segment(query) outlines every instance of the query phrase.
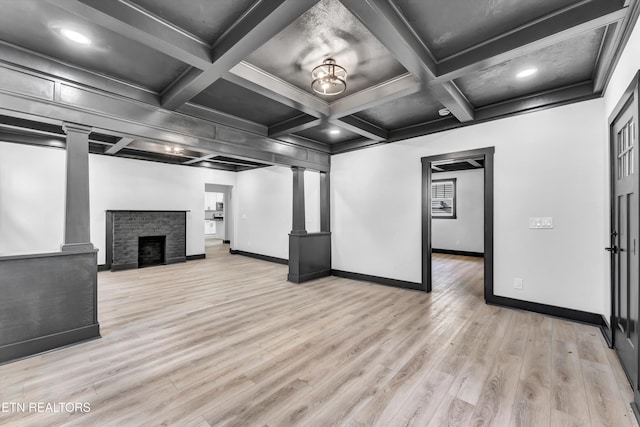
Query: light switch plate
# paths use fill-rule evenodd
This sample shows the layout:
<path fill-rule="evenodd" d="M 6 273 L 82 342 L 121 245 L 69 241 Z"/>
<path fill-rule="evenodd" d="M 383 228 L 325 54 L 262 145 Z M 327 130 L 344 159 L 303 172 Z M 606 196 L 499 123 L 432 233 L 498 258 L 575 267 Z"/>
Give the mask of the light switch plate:
<path fill-rule="evenodd" d="M 552 229 L 553 227 L 553 218 L 551 217 L 540 217 L 536 218 L 529 218 L 529 228 L 532 229 Z"/>

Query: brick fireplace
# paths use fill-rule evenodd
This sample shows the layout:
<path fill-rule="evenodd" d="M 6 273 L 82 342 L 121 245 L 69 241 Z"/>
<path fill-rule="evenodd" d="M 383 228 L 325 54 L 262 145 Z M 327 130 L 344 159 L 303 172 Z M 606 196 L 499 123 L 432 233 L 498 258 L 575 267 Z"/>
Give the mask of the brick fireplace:
<path fill-rule="evenodd" d="M 108 210 L 106 220 L 106 267 L 113 271 L 143 267 L 153 265 L 168 264 L 186 261 L 186 211 L 138 211 Z"/>

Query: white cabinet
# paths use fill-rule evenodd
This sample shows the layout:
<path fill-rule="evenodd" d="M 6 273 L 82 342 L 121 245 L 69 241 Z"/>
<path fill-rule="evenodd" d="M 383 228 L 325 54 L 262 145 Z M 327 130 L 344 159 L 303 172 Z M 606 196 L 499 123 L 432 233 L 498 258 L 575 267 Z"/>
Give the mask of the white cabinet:
<path fill-rule="evenodd" d="M 205 192 L 205 210 L 216 211 L 220 205 L 216 203 L 224 204 L 224 193 Z"/>
<path fill-rule="evenodd" d="M 214 210 L 216 209 L 217 193 L 205 192 L 205 210 Z"/>
<path fill-rule="evenodd" d="M 212 221 L 216 223 L 216 236 L 217 238 L 225 240 L 226 239 L 225 234 L 224 220 L 220 221 L 216 221 Z"/>
<path fill-rule="evenodd" d="M 215 235 L 217 231 L 217 226 L 216 221 L 210 220 L 205 220 L 205 235 Z"/>

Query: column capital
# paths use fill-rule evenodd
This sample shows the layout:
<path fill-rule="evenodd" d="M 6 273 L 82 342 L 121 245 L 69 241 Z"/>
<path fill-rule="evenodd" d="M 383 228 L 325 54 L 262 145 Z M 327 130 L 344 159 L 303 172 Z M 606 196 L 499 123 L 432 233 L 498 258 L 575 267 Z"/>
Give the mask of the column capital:
<path fill-rule="evenodd" d="M 83 133 L 88 135 L 88 134 L 92 132 L 93 128 L 88 126 L 77 124 L 76 123 L 64 122 L 62 126 L 63 131 L 67 134 L 72 133 Z"/>
<path fill-rule="evenodd" d="M 291 166 L 291 170 L 295 172 L 298 171 L 303 172 L 307 169 L 305 167 L 295 166 Z"/>

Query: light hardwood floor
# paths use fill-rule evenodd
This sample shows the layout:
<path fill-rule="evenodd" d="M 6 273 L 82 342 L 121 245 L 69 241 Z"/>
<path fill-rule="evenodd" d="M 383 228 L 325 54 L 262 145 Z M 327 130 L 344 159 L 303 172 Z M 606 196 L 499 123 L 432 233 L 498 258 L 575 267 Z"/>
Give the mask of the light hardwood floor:
<path fill-rule="evenodd" d="M 479 259 L 439 255 L 434 263 L 436 282 L 433 293 L 427 294 L 332 277 L 300 285 L 285 282 L 287 267 L 228 253 L 228 245 L 209 245 L 207 260 L 99 275 L 99 317 L 104 338 L 0 366 L 0 403 L 89 402 L 90 413 L 42 413 L 0 412 L 0 425 L 31 426 L 83 425 L 90 426 L 174 425 L 179 426 L 409 426 L 636 426 L 628 404 L 632 396 L 617 359 L 596 328 L 540 315 L 484 305 L 482 298 L 482 265 Z"/>

